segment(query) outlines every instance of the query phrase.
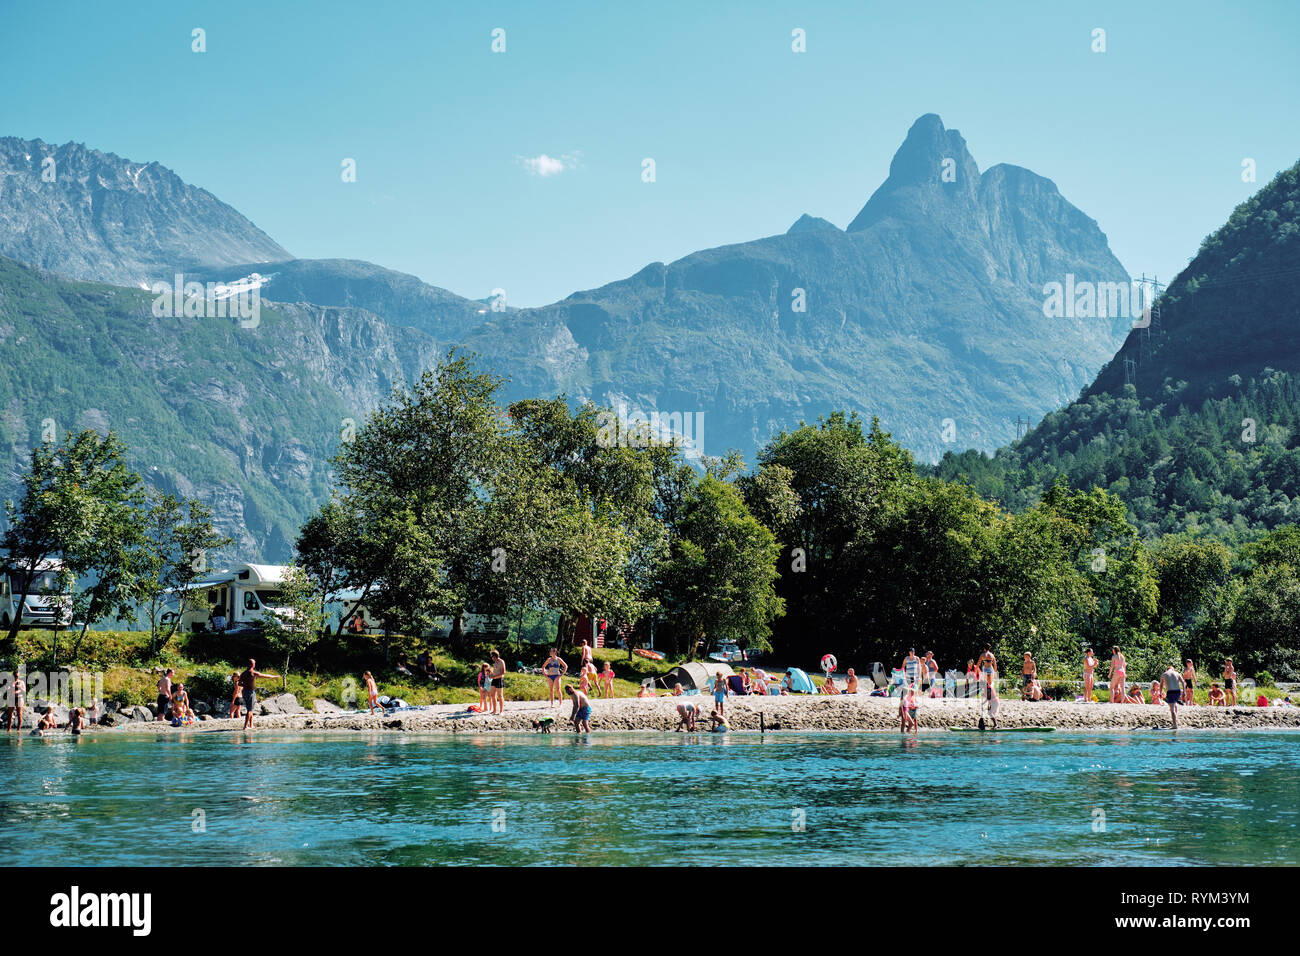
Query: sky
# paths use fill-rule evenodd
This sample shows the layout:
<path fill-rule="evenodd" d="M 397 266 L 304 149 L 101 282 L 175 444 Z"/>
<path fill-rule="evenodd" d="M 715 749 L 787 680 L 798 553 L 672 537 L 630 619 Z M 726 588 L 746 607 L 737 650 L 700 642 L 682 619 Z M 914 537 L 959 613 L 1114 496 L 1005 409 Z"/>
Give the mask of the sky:
<path fill-rule="evenodd" d="M 702 249 L 782 233 L 805 211 L 845 227 L 887 175 L 892 155 L 917 117 L 931 111 L 962 133 L 980 169 L 1006 161 L 1049 178 L 1107 234 L 1112 250 L 1131 273 L 1172 278 L 1238 204 L 1299 158 L 1300 2 L 1124 2 L 846 3 L 684 2 L 629 3 L 253 2 L 0 2 L 0 134 L 60 143 L 74 141 L 139 162 L 157 161 L 230 204 L 297 257 L 366 259 L 475 299 L 501 288 L 510 306 L 541 305 Z M 203 29 L 206 52 L 194 52 L 193 30 Z M 344 160 L 355 161 L 355 182 L 344 182 Z M 1242 181 L 1245 160 L 1253 160 L 1256 182 Z M 654 159 L 654 182 L 642 179 L 645 159 Z M 794 30 L 803 30 L 805 51 L 792 50 Z M 495 30 L 504 30 L 504 51 L 493 52 Z"/>

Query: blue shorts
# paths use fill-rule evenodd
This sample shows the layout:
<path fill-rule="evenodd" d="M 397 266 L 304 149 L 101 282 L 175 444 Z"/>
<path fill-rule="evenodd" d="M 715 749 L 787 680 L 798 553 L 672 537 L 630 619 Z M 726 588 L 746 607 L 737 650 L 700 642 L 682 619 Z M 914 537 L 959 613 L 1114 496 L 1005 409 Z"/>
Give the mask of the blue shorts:
<path fill-rule="evenodd" d="M 1171 704 L 1178 704 L 1181 700 L 1181 690 L 1168 690 L 1166 697 L 1166 701 Z"/>
<path fill-rule="evenodd" d="M 726 693 L 725 691 L 715 691 L 713 695 L 716 702 L 720 703 L 725 701 Z"/>
<path fill-rule="evenodd" d="M 578 722 L 586 722 L 590 720 L 591 714 L 591 710 L 590 706 L 584 705 L 577 713 L 575 719 Z"/>

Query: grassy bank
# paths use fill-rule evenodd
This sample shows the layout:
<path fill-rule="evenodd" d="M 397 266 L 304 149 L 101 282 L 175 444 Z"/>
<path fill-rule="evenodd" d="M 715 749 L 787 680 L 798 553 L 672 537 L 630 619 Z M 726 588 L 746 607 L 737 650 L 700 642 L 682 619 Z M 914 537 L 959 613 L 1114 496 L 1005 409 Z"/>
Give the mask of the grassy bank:
<path fill-rule="evenodd" d="M 195 700 L 229 699 L 232 689 L 230 674 L 244 669 L 250 656 L 258 660 L 258 670 L 281 674 L 284 660 L 256 641 L 178 634 L 163 648 L 152 650 L 148 632 L 118 631 L 90 631 L 74 652 L 75 635 L 34 630 L 20 632 L 17 651 L 7 655 L 9 668 L 21 661 L 28 672 L 53 670 L 56 666 L 103 674 L 104 697 L 127 705 L 153 702 L 161 668 L 171 667 Z M 488 662 L 491 645 L 470 645 L 462 656 L 454 656 L 447 648 L 396 637 L 386 643 L 379 637 L 370 635 L 324 641 L 308 653 L 292 659 L 283 680 L 260 683 L 261 694 L 289 691 L 307 706 L 317 697 L 344 707 L 364 698 L 363 671 L 371 670 L 381 693 L 416 705 L 478 702 L 476 679 L 479 662 Z M 518 666 L 539 667 L 548 654 L 541 644 L 499 648 L 507 664 L 504 695 L 511 700 L 547 700 L 548 692 L 544 676 L 520 673 Z M 615 673 L 614 696 L 635 696 L 643 679 L 660 677 L 678 661 L 652 662 L 620 651 L 597 649 L 594 656 L 601 671 L 608 660 Z M 433 682 L 399 673 L 398 660 L 414 663 L 416 655 L 427 648 L 442 679 Z M 577 650 L 561 656 L 576 671 Z"/>

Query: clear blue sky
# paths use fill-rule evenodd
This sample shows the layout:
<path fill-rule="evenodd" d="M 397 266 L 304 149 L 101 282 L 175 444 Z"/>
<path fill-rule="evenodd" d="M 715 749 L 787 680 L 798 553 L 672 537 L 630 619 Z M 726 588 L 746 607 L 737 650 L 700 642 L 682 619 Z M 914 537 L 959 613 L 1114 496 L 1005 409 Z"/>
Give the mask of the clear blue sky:
<path fill-rule="evenodd" d="M 365 258 L 477 299 L 502 286 L 511 305 L 539 305 L 700 249 L 782 232 L 805 211 L 845 227 L 886 174 L 892 154 L 917 116 L 932 111 L 963 133 L 980 168 L 1009 161 L 1053 179 L 1068 199 L 1097 220 L 1126 268 L 1171 277 L 1238 202 L 1299 158 L 1300 2 L 1266 2 L 908 3 L 619 3 L 241 2 L 24 3 L 0 0 L 0 134 L 84 144 L 138 161 L 158 161 L 234 206 L 297 256 Z M 522 160 L 547 155 L 566 164 L 556 175 L 539 176 Z M 191 53 L 192 28 L 206 29 L 207 53 Z M 1245 156 L 1258 162 L 1256 185 L 1240 180 Z M 340 162 L 357 161 L 357 183 L 340 182 Z M 506 29 L 506 53 L 491 53 L 491 30 Z M 642 158 L 657 162 L 657 183 L 641 182 Z M 807 53 L 791 52 L 791 30 L 806 30 Z M 1092 53 L 1091 31 L 1106 29 L 1107 52 Z"/>

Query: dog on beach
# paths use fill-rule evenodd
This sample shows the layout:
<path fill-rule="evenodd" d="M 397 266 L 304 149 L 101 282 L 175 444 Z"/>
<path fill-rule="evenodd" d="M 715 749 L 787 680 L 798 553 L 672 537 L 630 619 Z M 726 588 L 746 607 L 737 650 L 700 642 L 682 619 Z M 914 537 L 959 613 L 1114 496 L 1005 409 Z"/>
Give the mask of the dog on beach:
<path fill-rule="evenodd" d="M 551 733 L 552 727 L 554 721 L 553 717 L 548 716 L 531 722 L 534 730 L 543 733 L 547 734 Z"/>

